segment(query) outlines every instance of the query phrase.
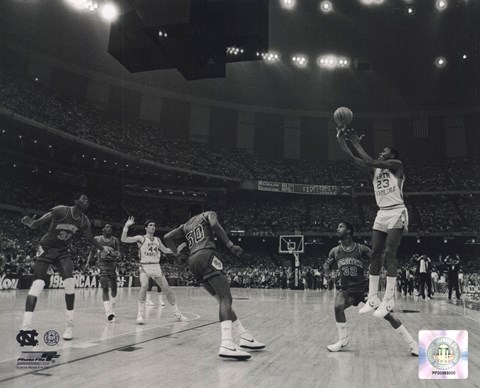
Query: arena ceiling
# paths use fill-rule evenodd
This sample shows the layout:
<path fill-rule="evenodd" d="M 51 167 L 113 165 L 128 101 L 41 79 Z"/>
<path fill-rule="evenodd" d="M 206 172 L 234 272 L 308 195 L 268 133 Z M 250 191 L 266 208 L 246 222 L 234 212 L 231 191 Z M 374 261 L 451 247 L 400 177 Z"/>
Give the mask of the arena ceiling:
<path fill-rule="evenodd" d="M 268 63 L 262 60 L 228 64 L 226 78 L 186 81 L 176 69 L 131 74 L 108 53 L 109 25 L 91 13 L 74 11 L 61 0 L 2 0 L 0 16 L 2 45 L 17 45 L 93 70 L 130 81 L 184 94 L 213 100 L 260 106 L 307 111 L 329 111 L 340 105 L 350 106 L 354 110 L 383 111 L 479 107 L 480 2 L 475 0 L 449 0 L 447 9 L 441 13 L 435 6 L 436 0 L 385 0 L 385 4 L 367 7 L 358 0 L 331 0 L 335 12 L 325 14 L 319 11 L 319 0 L 298 0 L 295 8 L 291 10 L 283 9 L 280 0 L 269 0 L 269 49 L 279 52 L 281 60 L 277 63 Z M 369 65 L 370 70 L 358 70 L 352 65 L 347 69 L 328 70 L 320 69 L 316 63 L 317 56 L 330 53 L 343 55 Z M 300 53 L 309 57 L 310 61 L 306 69 L 299 69 L 291 63 L 291 56 Z M 444 68 L 437 68 L 433 61 L 440 56 L 446 57 L 447 64 Z M 130 9 L 128 0 L 115 0 L 123 13 Z M 408 15 L 404 9 L 408 4 L 416 6 L 414 15 Z"/>

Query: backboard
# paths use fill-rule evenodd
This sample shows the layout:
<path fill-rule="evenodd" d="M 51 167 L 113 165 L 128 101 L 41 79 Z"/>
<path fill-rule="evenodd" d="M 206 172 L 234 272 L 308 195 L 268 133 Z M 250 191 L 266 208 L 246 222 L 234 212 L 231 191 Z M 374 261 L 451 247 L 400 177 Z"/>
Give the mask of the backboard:
<path fill-rule="evenodd" d="M 283 235 L 279 237 L 279 254 L 285 254 L 304 253 L 304 235 Z"/>

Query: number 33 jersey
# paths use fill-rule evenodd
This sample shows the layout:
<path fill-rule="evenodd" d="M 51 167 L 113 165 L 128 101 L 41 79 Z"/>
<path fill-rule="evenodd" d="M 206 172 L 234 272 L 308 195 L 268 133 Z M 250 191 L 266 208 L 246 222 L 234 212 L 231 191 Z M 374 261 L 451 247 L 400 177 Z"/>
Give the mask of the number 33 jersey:
<path fill-rule="evenodd" d="M 187 221 L 183 226 L 183 231 L 185 235 L 188 242 L 188 247 L 191 255 L 196 252 L 203 249 L 215 249 L 216 247 L 214 239 L 214 235 L 207 217 L 208 217 L 208 212 L 205 212 L 194 216 Z"/>
<path fill-rule="evenodd" d="M 72 208 L 68 206 L 64 206 L 60 205 L 53 208 L 51 210 L 53 217 L 49 228 L 46 234 L 41 238 L 40 243 L 42 246 L 61 249 L 68 247 L 68 242 L 75 233 L 80 230 L 89 226 L 90 222 L 87 217 L 82 213 L 77 219 L 73 215 Z"/>

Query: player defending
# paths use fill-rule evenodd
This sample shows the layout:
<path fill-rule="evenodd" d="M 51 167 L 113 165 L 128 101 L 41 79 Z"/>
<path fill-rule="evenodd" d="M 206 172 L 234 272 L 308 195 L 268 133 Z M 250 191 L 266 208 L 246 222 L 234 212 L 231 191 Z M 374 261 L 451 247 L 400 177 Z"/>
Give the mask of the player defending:
<path fill-rule="evenodd" d="M 354 242 L 352 237 L 354 233 L 354 226 L 347 222 L 341 222 L 337 228 L 337 233 L 340 243 L 337 247 L 332 248 L 324 265 L 325 273 L 329 272 L 333 262 L 336 262 L 340 275 L 341 291 L 337 292 L 335 302 L 335 316 L 339 339 L 336 343 L 327 346 L 327 349 L 332 352 L 336 352 L 348 345 L 349 341 L 348 333 L 346 323 L 345 310 L 351 306 L 357 306 L 361 302 L 365 302 L 367 297 L 368 287 L 368 281 L 365 275 L 366 270 L 370 262 L 371 252 L 367 246 Z M 405 327 L 400 320 L 395 317 L 389 312 L 384 317 L 396 331 L 400 333 L 405 342 L 409 345 L 411 354 L 418 357 L 418 346 Z"/>
<path fill-rule="evenodd" d="M 23 217 L 21 222 L 32 229 L 36 229 L 45 224 L 50 223 L 49 229 L 40 240 L 40 244 L 37 251 L 37 256 L 34 266 L 34 280 L 27 295 L 26 304 L 23 320 L 22 330 L 31 330 L 34 310 L 39 296 L 45 285 L 45 279 L 49 265 L 53 264 L 57 269 L 62 277 L 64 284 L 66 307 L 66 328 L 62 338 L 70 341 L 73 337 L 73 325 L 75 290 L 75 282 L 73 276 L 73 265 L 72 258 L 69 252 L 69 241 L 76 232 L 81 230 L 86 239 L 100 251 L 106 255 L 109 251 L 99 244 L 93 237 L 88 217 L 83 212 L 89 208 L 89 201 L 87 195 L 78 193 L 73 198 L 74 206 L 56 206 L 37 220 L 28 216 Z"/>
<path fill-rule="evenodd" d="M 172 254 L 171 250 L 165 247 L 159 238 L 154 236 L 156 226 L 154 220 L 147 220 L 145 223 L 146 234 L 132 237 L 127 237 L 129 227 L 134 224 L 135 220 L 131 215 L 126 222 L 120 239 L 124 243 L 136 243 L 139 249 L 140 265 L 140 278 L 141 288 L 139 293 L 138 312 L 136 320 L 137 324 L 145 324 L 145 309 L 147 289 L 149 284 L 149 278 L 153 278 L 165 293 L 168 301 L 174 310 L 174 317 L 180 321 L 188 320 L 181 313 L 176 303 L 175 297 L 159 264 L 162 254 Z"/>
<path fill-rule="evenodd" d="M 235 256 L 239 257 L 243 252 L 242 248 L 234 244 L 230 241 L 218 220 L 215 212 L 211 211 L 203 212 L 200 204 L 193 204 L 189 210 L 189 220 L 165 235 L 165 242 L 177 257 L 179 262 L 187 259 L 186 255 L 177 251 L 176 240 L 187 239 L 190 253 L 188 259 L 189 269 L 203 286 L 219 302 L 219 315 L 222 341 L 219 351 L 219 357 L 243 360 L 251 357 L 249 353 L 239 348 L 255 350 L 265 348 L 264 344 L 257 341 L 251 335 L 242 325 L 232 308 L 232 298 L 229 283 L 223 271 L 223 265 L 215 250 L 214 234 L 220 239 Z M 232 330 L 241 337 L 238 348 L 233 341 Z"/>
<path fill-rule="evenodd" d="M 337 131 L 337 140 L 343 152 L 350 156 L 359 167 L 369 171 L 373 179 L 375 198 L 379 209 L 372 229 L 372 251 L 370 268 L 368 301 L 358 313 L 365 313 L 375 310 L 374 316 L 379 318 L 383 317 L 393 310 L 394 304 L 394 296 L 397 272 L 397 260 L 396 255 L 403 232 L 408 230 L 408 213 L 403 200 L 403 189 L 404 175 L 402 163 L 399 159 L 399 153 L 394 148 L 388 147 L 381 152 L 377 160 L 373 160 L 364 150 L 360 143 L 360 139 L 353 129 L 347 131 L 344 126 L 338 126 Z M 387 268 L 386 289 L 382 302 L 378 297 L 379 275 L 382 262 L 385 262 Z M 346 138 L 353 144 L 360 157 L 355 157 L 346 144 Z"/>
<path fill-rule="evenodd" d="M 95 240 L 102 246 L 107 248 L 110 254 L 106 255 L 99 251 L 93 245 L 87 260 L 87 265 L 91 262 L 93 257 L 97 254 L 97 262 L 96 264 L 99 270 L 99 277 L 102 290 L 102 297 L 106 315 L 108 321 L 115 321 L 115 308 L 117 292 L 117 277 L 116 270 L 117 260 L 120 256 L 120 244 L 118 239 L 112 235 L 112 224 L 105 224 L 102 230 L 103 235 L 95 236 Z M 109 296 L 109 290 L 111 294 L 111 300 Z"/>

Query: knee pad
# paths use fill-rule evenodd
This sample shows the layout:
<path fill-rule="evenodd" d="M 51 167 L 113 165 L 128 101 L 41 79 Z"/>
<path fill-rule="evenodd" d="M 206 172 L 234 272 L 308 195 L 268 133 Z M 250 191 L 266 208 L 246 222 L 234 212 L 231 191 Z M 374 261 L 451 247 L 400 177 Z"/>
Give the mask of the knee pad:
<path fill-rule="evenodd" d="M 75 290 L 75 282 L 74 278 L 71 277 L 64 280 L 64 289 L 66 294 L 74 294 Z"/>
<path fill-rule="evenodd" d="M 30 295 L 34 296 L 38 298 L 43 289 L 45 285 L 45 281 L 40 279 L 37 279 L 33 281 L 33 282 L 28 293 L 28 295 Z"/>

